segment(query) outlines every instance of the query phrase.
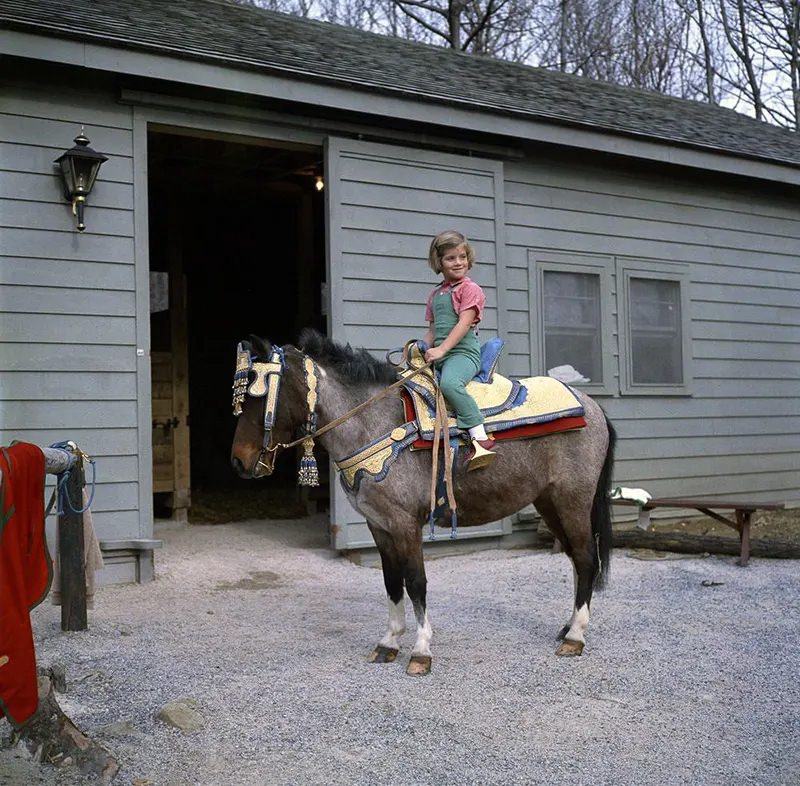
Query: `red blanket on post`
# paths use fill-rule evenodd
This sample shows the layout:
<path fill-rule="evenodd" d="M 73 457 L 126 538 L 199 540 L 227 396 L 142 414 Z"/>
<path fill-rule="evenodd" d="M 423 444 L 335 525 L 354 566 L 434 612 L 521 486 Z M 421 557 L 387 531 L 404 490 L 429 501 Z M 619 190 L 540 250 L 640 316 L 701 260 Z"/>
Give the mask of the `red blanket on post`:
<path fill-rule="evenodd" d="M 4 715 L 16 726 L 22 725 L 35 711 L 38 705 L 38 692 L 35 654 L 29 612 L 45 598 L 49 590 L 52 577 L 52 566 L 45 539 L 44 494 L 45 460 L 43 452 L 36 445 L 19 442 L 7 448 L 0 448 L 0 470 L 2 477 L 0 484 L 0 718 Z"/>

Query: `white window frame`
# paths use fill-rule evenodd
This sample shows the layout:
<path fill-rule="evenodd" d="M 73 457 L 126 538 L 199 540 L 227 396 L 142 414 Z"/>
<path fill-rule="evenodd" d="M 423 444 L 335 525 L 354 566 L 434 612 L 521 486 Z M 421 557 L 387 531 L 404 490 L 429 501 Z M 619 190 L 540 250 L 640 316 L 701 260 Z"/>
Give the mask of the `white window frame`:
<path fill-rule="evenodd" d="M 543 282 L 545 272 L 560 272 L 597 275 L 599 279 L 601 365 L 603 381 L 573 385 L 593 396 L 603 395 L 616 396 L 618 389 L 617 373 L 614 364 L 614 342 L 613 321 L 615 314 L 612 290 L 612 276 L 614 269 L 614 256 L 539 250 L 528 250 L 528 264 L 530 303 L 530 341 L 531 369 L 533 374 L 546 375 Z"/>
<path fill-rule="evenodd" d="M 620 394 L 624 396 L 671 396 L 691 396 L 692 382 L 692 353 L 690 303 L 690 268 L 688 264 L 651 260 L 616 258 L 617 297 L 619 312 L 620 360 Z M 683 383 L 647 384 L 633 382 L 633 361 L 631 325 L 630 282 L 631 278 L 639 278 L 677 282 L 679 286 L 682 368 Z"/>

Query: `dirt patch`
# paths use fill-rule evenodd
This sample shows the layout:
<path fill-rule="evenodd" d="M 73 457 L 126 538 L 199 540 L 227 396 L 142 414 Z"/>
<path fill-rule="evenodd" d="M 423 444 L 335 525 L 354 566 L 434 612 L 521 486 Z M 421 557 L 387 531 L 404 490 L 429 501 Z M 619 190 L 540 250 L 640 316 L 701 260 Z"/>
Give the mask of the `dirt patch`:
<path fill-rule="evenodd" d="M 215 588 L 216 591 L 225 590 L 257 590 L 270 589 L 281 585 L 280 575 L 271 571 L 250 571 L 248 578 L 243 578 L 233 582 L 225 582 L 217 584 Z"/>
<path fill-rule="evenodd" d="M 800 546 L 800 507 L 781 511 L 761 511 L 754 514 L 751 521 L 751 540 L 786 541 Z M 654 520 L 652 528 L 654 533 L 680 533 L 688 535 L 709 536 L 738 540 L 738 533 L 732 527 L 707 517 L 681 518 L 671 520 Z M 733 511 L 726 513 L 733 519 Z"/>

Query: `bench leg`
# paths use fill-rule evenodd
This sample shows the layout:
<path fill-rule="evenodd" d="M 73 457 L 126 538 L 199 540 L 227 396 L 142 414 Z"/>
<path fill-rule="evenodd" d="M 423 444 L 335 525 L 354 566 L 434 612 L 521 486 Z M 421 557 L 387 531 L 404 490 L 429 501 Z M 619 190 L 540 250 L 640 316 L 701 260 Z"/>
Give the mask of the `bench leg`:
<path fill-rule="evenodd" d="M 737 564 L 742 567 L 746 567 L 749 561 L 750 551 L 750 526 L 752 512 L 737 510 L 736 515 L 737 527 L 739 531 L 740 539 L 740 558 Z"/>

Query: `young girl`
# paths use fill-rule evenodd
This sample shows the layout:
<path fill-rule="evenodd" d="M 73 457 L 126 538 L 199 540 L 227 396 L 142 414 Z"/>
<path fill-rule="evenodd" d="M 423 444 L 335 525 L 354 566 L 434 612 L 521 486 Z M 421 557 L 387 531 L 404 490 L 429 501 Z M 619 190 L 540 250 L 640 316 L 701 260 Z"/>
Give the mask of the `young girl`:
<path fill-rule="evenodd" d="M 477 374 L 480 366 L 480 346 L 477 335 L 477 326 L 481 319 L 486 299 L 481 287 L 467 276 L 475 261 L 474 250 L 462 233 L 446 230 L 435 237 L 430 246 L 428 261 L 434 272 L 443 275 L 445 280 L 435 287 L 428 298 L 425 318 L 429 325 L 423 340 L 431 347 L 425 354 L 425 361 L 435 361 L 435 368 L 440 371 L 440 389 L 456 413 L 458 427 L 468 431 L 472 440 L 472 446 L 467 458 L 469 470 L 485 466 L 494 459 L 494 440 L 488 438 L 484 426 L 484 420 L 474 400 L 465 389 L 466 384 Z"/>

